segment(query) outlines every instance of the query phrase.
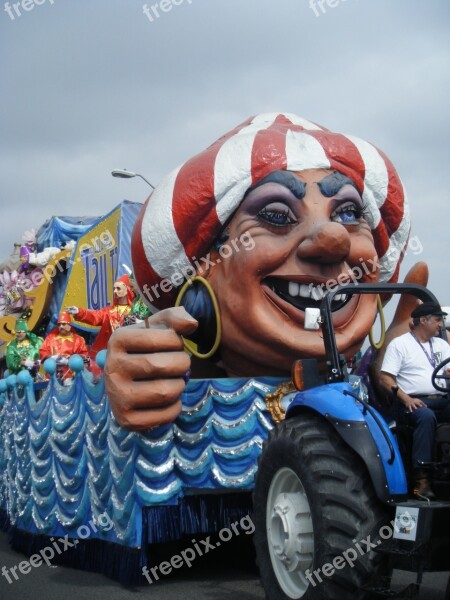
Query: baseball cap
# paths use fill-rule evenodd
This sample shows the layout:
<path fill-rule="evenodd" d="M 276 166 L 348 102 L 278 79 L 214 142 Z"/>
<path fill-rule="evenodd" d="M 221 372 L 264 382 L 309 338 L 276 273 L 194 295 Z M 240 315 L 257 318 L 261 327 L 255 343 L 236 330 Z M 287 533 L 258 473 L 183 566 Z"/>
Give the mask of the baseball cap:
<path fill-rule="evenodd" d="M 431 315 L 443 317 L 447 316 L 447 313 L 442 310 L 440 305 L 436 303 L 430 302 L 424 302 L 413 310 L 411 314 L 411 318 L 417 318 L 423 316 Z"/>

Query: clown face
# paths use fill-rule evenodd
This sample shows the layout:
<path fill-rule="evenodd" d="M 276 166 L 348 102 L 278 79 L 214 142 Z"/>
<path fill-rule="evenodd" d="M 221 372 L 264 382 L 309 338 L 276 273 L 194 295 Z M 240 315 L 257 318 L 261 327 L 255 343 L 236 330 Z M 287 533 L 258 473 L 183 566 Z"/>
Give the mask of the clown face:
<path fill-rule="evenodd" d="M 72 331 L 72 327 L 70 323 L 60 322 L 59 321 L 58 326 L 59 334 L 63 336 L 67 336 L 71 335 Z"/>
<path fill-rule="evenodd" d="M 115 281 L 113 289 L 114 297 L 118 300 L 122 299 L 127 297 L 127 289 L 126 285 L 122 282 L 119 281 Z"/>
<path fill-rule="evenodd" d="M 16 340 L 19 342 L 21 342 L 25 340 L 27 336 L 27 332 L 23 331 L 16 331 Z"/>
<path fill-rule="evenodd" d="M 375 282 L 395 282 L 409 235 L 409 211 L 401 181 L 390 160 L 373 145 L 356 137 L 333 132 L 291 113 L 266 113 L 251 117 L 166 176 L 152 193 L 135 224 L 132 240 L 133 271 L 144 297 L 157 309 L 173 307 L 182 281 L 197 272 L 209 279 L 217 297 L 223 324 L 220 351 L 225 368 L 230 375 L 287 374 L 294 359 L 324 355 L 324 346 L 320 331 L 305 331 L 304 326 L 304 308 L 317 305 L 323 291 L 348 281 Z M 373 322 L 376 298 L 364 295 L 350 298 L 343 294 L 333 304 L 333 323 L 339 350 L 349 356 L 359 349 Z M 218 242 L 228 246 L 227 252 L 211 250 Z M 201 322 L 203 307 L 199 301 L 196 315 Z M 359 191 L 364 190 L 364 206 Z"/>
<path fill-rule="evenodd" d="M 371 231 L 363 216 L 364 208 L 360 194 L 349 178 L 330 170 L 313 169 L 296 173 L 278 172 L 264 179 L 248 193 L 226 229 L 230 240 L 251 236 L 255 246 L 250 250 L 242 247 L 224 260 L 215 250 L 211 254 L 212 265 L 206 275 L 217 296 L 222 322 L 221 356 L 224 367 L 230 375 L 282 374 L 289 372 L 293 361 L 303 357 L 324 356 L 322 332 L 304 330 L 304 309 L 309 306 L 318 306 L 325 290 L 356 280 L 367 283 L 378 281 L 379 265 Z M 365 295 L 348 297 L 343 293 L 333 303 L 333 321 L 339 351 L 349 356 L 358 350 L 373 323 L 376 310 L 376 297 Z"/>

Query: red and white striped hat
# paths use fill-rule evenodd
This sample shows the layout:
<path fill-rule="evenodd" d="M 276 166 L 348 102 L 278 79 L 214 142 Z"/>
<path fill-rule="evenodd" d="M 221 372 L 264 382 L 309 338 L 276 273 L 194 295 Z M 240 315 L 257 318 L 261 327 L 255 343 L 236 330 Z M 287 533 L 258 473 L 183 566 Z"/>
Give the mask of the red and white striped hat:
<path fill-rule="evenodd" d="M 173 305 L 182 274 L 191 273 L 194 261 L 206 255 L 224 224 L 240 205 L 247 190 L 271 172 L 277 170 L 299 171 L 317 168 L 334 169 L 350 177 L 362 194 L 380 263 L 380 281 L 397 281 L 400 263 L 408 240 L 410 227 L 409 210 L 402 182 L 388 158 L 374 146 L 356 137 L 335 133 L 293 114 L 281 113 L 266 113 L 252 117 L 218 140 L 204 151 L 186 162 L 163 179 L 146 202 L 135 225 L 132 237 L 132 259 L 135 278 L 146 300 L 155 308 L 164 308 Z"/>

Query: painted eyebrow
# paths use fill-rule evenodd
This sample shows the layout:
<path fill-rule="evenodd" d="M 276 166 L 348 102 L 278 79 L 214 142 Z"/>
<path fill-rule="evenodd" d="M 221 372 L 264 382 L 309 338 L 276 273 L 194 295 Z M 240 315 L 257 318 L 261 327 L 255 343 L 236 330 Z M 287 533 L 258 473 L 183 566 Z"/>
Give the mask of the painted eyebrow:
<path fill-rule="evenodd" d="M 350 185 L 355 188 L 359 196 L 360 194 L 359 190 L 356 187 L 355 183 L 348 177 L 339 172 L 335 171 L 318 182 L 318 186 L 322 194 L 326 197 L 331 197 L 337 194 L 344 185 Z"/>
<path fill-rule="evenodd" d="M 261 186 L 271 182 L 282 185 L 290 191 L 299 199 L 303 199 L 306 193 L 306 184 L 292 173 L 287 171 L 278 170 L 269 174 L 253 186 L 248 189 L 245 195 Z"/>

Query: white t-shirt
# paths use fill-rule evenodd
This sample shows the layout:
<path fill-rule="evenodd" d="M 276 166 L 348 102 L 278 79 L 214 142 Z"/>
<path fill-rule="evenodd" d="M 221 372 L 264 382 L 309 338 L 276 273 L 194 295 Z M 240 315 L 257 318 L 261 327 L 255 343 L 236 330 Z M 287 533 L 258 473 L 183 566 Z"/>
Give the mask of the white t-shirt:
<path fill-rule="evenodd" d="M 431 357 L 429 341 L 421 345 L 409 332 L 403 335 L 393 339 L 388 346 L 383 361 L 381 370 L 395 376 L 398 387 L 409 395 L 434 395 L 440 393 L 432 386 L 431 377 L 434 368 L 430 363 L 424 351 Z M 431 344 L 436 366 L 450 356 L 450 345 L 441 338 L 432 337 Z M 444 380 L 440 380 L 439 384 L 444 385 Z"/>

